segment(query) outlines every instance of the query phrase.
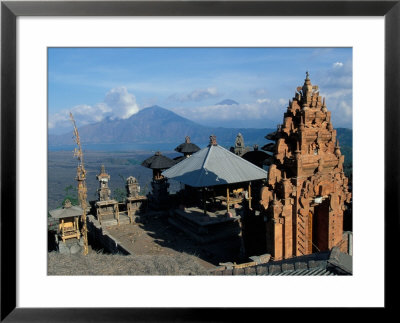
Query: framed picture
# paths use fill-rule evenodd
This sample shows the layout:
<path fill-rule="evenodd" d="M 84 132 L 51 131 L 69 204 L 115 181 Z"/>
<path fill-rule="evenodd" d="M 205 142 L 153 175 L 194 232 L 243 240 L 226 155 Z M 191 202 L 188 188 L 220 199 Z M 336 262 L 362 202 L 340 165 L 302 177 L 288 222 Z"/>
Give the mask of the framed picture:
<path fill-rule="evenodd" d="M 274 307 L 390 307 L 393 301 L 389 296 L 390 256 L 396 251 L 392 238 L 398 234 L 397 216 L 398 184 L 398 138 L 399 81 L 400 5 L 398 1 L 196 1 L 46 2 L 3 1 L 1 8 L 2 33 L 1 132 L 2 143 L 1 196 L 1 319 L 7 321 L 39 320 L 44 321 L 110 321 L 145 320 L 166 321 L 179 319 L 185 321 L 234 319 L 237 310 Z M 59 47 L 261 47 L 353 47 L 354 88 L 353 113 L 355 123 L 354 156 L 355 174 L 360 190 L 354 194 L 354 206 L 358 211 L 355 223 L 355 250 L 359 251 L 352 280 L 313 281 L 303 280 L 257 280 L 253 277 L 198 277 L 141 277 L 46 276 L 47 253 L 40 249 L 47 241 L 40 216 L 47 213 L 47 141 L 48 48 Z M 310 302 L 312 291 L 333 293 L 325 301 Z M 361 287 L 368 281 L 371 285 L 370 291 L 357 299 Z M 76 293 L 61 294 L 60 283 L 70 286 Z M 350 290 L 341 301 L 336 292 L 346 286 Z M 307 297 L 299 302 L 298 290 L 303 290 Z M 372 267 L 376 275 L 374 282 L 370 278 Z M 372 258 L 378 263 L 366 268 Z M 264 299 L 270 290 L 274 297 Z"/>

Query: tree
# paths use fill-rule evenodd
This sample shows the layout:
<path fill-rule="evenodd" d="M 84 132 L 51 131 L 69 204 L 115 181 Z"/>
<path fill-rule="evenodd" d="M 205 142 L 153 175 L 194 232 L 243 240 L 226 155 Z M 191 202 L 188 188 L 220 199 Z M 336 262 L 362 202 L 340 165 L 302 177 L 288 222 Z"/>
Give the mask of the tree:
<path fill-rule="evenodd" d="M 126 198 L 126 192 L 125 190 L 120 188 L 116 188 L 113 193 L 114 197 L 117 201 L 121 203 L 125 202 Z"/>
<path fill-rule="evenodd" d="M 71 185 L 68 186 L 64 188 L 65 194 L 65 196 L 62 202 L 62 204 L 63 206 L 65 202 L 68 198 L 70 200 L 72 205 L 79 205 L 78 197 L 77 192 L 77 188 Z"/>

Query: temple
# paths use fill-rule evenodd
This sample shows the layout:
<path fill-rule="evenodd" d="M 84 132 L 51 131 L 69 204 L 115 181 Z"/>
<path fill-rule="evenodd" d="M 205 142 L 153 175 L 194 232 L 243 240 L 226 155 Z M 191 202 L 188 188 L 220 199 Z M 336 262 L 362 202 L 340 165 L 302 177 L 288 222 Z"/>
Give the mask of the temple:
<path fill-rule="evenodd" d="M 320 95 L 318 86 L 312 84 L 307 71 L 303 85 L 297 88 L 294 96 L 285 108 L 282 124 L 273 132 L 264 136 L 268 141 L 260 150 L 257 144 L 247 148 L 242 133 L 237 134 L 234 147 L 229 150 L 218 144 L 216 135 L 209 136 L 209 144 L 203 149 L 191 142 L 189 136 L 174 149 L 180 154 L 173 160 L 159 151 L 142 161 L 141 165 L 152 170 L 151 189 L 146 196 L 140 194 L 139 180 L 150 182 L 150 172 L 146 171 L 147 178 L 128 176 L 125 182 L 126 195 L 116 190 L 114 200 L 109 187 L 111 177 L 103 165 L 98 176 L 97 200 L 87 204 L 86 171 L 83 165 L 83 155 L 77 130 L 74 122 L 75 134 L 79 148 L 75 153 L 80 162 L 77 169 L 79 207 L 66 200 L 63 208 L 49 211 L 49 224 L 56 246 L 60 253 L 71 254 L 81 251 L 88 253 L 88 233 L 93 251 L 102 250 L 108 253 L 125 255 L 142 253 L 147 255 L 184 253 L 196 254 L 202 265 L 213 267 L 214 274 L 229 275 L 243 274 L 272 275 L 315 275 L 352 274 L 352 257 L 353 253 L 352 232 L 347 230 L 345 220 L 351 218 L 351 186 L 344 172 L 344 159 L 325 99 Z M 347 152 L 346 141 L 342 141 L 343 153 Z M 260 136 L 249 137 L 249 141 Z"/>
<path fill-rule="evenodd" d="M 350 202 L 351 194 L 348 190 L 348 180 L 343 171 L 344 157 L 341 153 L 335 130 L 331 122 L 331 114 L 328 110 L 325 101 L 319 94 L 318 86 L 312 84 L 307 72 L 304 85 L 297 88 L 294 99 L 290 100 L 284 116 L 283 124 L 278 126 L 277 131 L 270 134 L 265 137 L 275 142 L 265 145 L 263 149 L 274 153 L 266 185 L 260 191 L 260 202 L 262 213 L 266 221 L 266 249 L 271 255 L 274 260 L 285 259 L 328 250 L 341 245 L 343 232 L 343 214 L 346 207 L 345 203 Z"/>

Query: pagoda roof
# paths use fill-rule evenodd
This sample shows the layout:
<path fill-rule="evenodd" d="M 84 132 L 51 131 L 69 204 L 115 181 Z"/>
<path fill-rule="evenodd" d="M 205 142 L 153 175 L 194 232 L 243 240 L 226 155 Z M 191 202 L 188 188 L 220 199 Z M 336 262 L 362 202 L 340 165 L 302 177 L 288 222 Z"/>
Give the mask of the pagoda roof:
<path fill-rule="evenodd" d="M 216 144 L 211 144 L 204 148 L 172 167 L 162 173 L 165 177 L 176 180 L 187 185 L 194 187 L 206 187 L 227 184 L 245 182 L 267 178 L 268 173 L 262 169 L 238 156 L 224 148 Z"/>
<path fill-rule="evenodd" d="M 148 168 L 153 169 L 166 169 L 171 167 L 176 164 L 173 160 L 161 154 L 161 152 L 156 152 L 155 155 L 154 155 L 143 161 L 141 165 Z"/>
<path fill-rule="evenodd" d="M 196 144 L 190 143 L 186 143 L 186 142 L 181 144 L 175 148 L 175 151 L 182 153 L 194 153 L 200 150 L 200 149 Z"/>
<path fill-rule="evenodd" d="M 190 137 L 188 136 L 185 137 L 185 142 L 181 144 L 175 148 L 175 151 L 182 153 L 186 153 L 191 154 L 196 152 L 200 150 L 200 148 L 196 145 L 190 142 Z"/>
<path fill-rule="evenodd" d="M 272 156 L 263 151 L 258 150 L 254 150 L 252 151 L 246 152 L 245 154 L 241 156 L 244 159 L 252 163 L 257 165 L 264 164 L 264 161 Z"/>
<path fill-rule="evenodd" d="M 59 209 L 55 209 L 50 211 L 49 212 L 52 218 L 58 219 L 72 217 L 80 216 L 83 214 L 83 210 L 81 207 L 77 206 L 72 206 L 68 207 L 64 207 Z"/>
<path fill-rule="evenodd" d="M 275 151 L 275 147 L 276 147 L 275 143 L 269 143 L 265 145 L 260 149 L 270 152 L 274 152 Z"/>
<path fill-rule="evenodd" d="M 265 138 L 269 140 L 276 140 L 278 137 L 278 133 L 279 132 L 275 131 L 273 132 L 272 132 L 266 135 Z"/>

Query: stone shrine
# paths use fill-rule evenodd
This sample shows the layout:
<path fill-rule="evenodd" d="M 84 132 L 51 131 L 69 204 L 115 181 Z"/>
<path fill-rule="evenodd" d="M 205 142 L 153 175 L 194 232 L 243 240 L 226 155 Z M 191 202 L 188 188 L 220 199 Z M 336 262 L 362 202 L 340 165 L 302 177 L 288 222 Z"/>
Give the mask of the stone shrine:
<path fill-rule="evenodd" d="M 96 205 L 96 210 L 97 218 L 101 225 L 102 217 L 112 215 L 116 219 L 119 225 L 119 212 L 118 201 L 110 198 L 111 192 L 108 186 L 108 183 L 110 179 L 110 175 L 106 173 L 104 165 L 102 165 L 100 173 L 96 177 L 99 182 L 99 187 L 97 190 L 98 196 L 98 200 L 95 205 Z"/>
<path fill-rule="evenodd" d="M 140 191 L 140 187 L 138 182 L 136 178 L 132 176 L 127 178 L 126 183 L 127 196 L 126 199 L 126 206 L 127 214 L 130 220 L 130 223 L 133 223 L 134 221 L 133 217 L 141 211 L 145 210 L 147 206 L 147 197 L 139 195 Z"/>
<path fill-rule="evenodd" d="M 96 175 L 96 177 L 99 182 L 99 188 L 97 189 L 98 199 L 100 201 L 105 201 L 110 200 L 110 197 L 111 191 L 108 186 L 108 183 L 110 179 L 110 175 L 106 173 L 104 164 L 103 166 L 102 164 L 100 174 Z"/>
<path fill-rule="evenodd" d="M 235 146 L 230 148 L 230 151 L 234 153 L 239 156 L 243 156 L 246 153 L 250 151 L 249 147 L 245 147 L 244 139 L 243 135 L 239 132 L 236 137 L 235 142 Z"/>
<path fill-rule="evenodd" d="M 283 124 L 278 126 L 277 131 L 270 134 L 266 137 L 276 143 L 268 144 L 268 150 L 274 153 L 266 185 L 261 189 L 260 196 L 261 212 L 266 220 L 266 228 L 267 252 L 271 254 L 274 260 L 284 259 L 329 250 L 341 244 L 343 231 L 343 213 L 346 207 L 344 202 L 350 202 L 351 194 L 348 190 L 348 180 L 343 171 L 344 157 L 341 153 L 336 134 L 331 122 L 331 114 L 328 110 L 325 101 L 319 94 L 318 86 L 312 85 L 307 71 L 303 87 L 298 87 L 294 99 L 290 101 L 284 116 Z"/>
<path fill-rule="evenodd" d="M 131 176 L 127 178 L 126 183 L 127 197 L 131 198 L 135 198 L 139 196 L 140 188 L 139 184 L 136 178 L 132 176 Z"/>

